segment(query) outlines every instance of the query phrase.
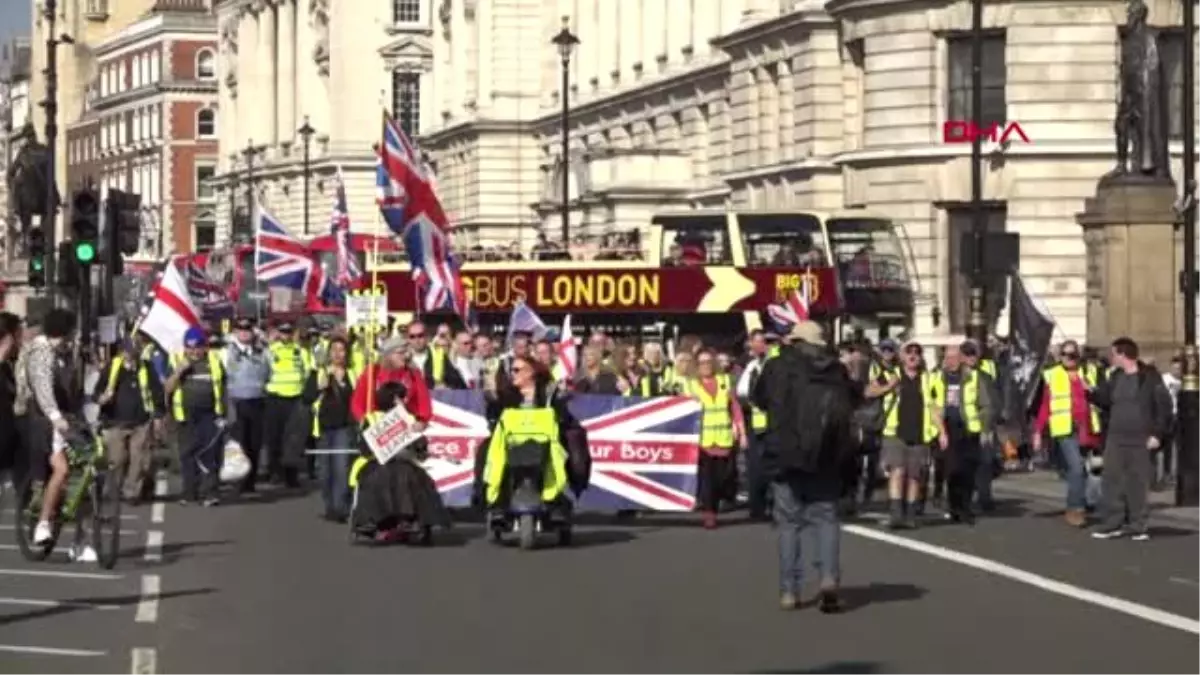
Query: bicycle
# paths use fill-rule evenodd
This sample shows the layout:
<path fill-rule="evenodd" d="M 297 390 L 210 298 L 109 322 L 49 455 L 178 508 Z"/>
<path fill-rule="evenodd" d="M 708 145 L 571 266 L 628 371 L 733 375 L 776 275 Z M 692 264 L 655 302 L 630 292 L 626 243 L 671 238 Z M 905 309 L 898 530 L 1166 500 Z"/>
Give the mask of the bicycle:
<path fill-rule="evenodd" d="M 40 517 L 45 485 L 42 481 L 26 480 L 17 493 L 15 533 L 19 550 L 25 559 L 34 562 L 44 561 L 54 550 L 64 527 L 69 524 L 75 524 L 77 540 L 82 530 L 83 518 L 90 516 L 93 541 L 99 564 L 104 569 L 113 569 L 119 555 L 121 503 L 119 488 L 122 476 L 114 475 L 105 454 L 105 448 L 98 428 L 88 426 L 86 429 L 74 428 L 67 432 L 67 456 L 69 469 L 64 498 L 52 523 L 52 538 L 43 544 L 33 544 L 33 534 Z"/>

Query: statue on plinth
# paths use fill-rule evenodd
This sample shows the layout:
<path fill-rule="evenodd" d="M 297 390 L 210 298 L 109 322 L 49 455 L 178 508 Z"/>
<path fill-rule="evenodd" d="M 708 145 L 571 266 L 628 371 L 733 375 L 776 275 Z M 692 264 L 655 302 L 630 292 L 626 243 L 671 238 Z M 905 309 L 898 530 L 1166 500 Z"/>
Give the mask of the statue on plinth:
<path fill-rule="evenodd" d="M 1127 4 L 1127 19 L 1121 45 L 1119 72 L 1119 99 L 1115 123 L 1117 165 L 1114 169 L 1104 176 L 1101 182 L 1122 179 L 1170 181 L 1170 172 L 1166 130 L 1167 116 L 1164 81 L 1164 70 L 1158 47 L 1158 31 L 1147 24 L 1148 9 L 1143 0 L 1130 0 Z"/>

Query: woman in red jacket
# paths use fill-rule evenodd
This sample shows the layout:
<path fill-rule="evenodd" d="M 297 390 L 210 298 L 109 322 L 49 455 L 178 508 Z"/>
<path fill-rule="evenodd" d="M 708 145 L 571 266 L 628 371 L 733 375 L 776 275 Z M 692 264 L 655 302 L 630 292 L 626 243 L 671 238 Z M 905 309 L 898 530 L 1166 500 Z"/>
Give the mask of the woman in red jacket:
<path fill-rule="evenodd" d="M 415 442 L 404 455 L 395 457 L 383 465 L 378 464 L 370 450 L 363 446 L 363 456 L 351 471 L 351 483 L 358 489 L 351 523 L 356 533 L 383 542 L 399 541 L 415 533 L 418 543 L 430 544 L 433 526 L 449 527 L 450 518 L 435 483 L 420 464 L 427 455 L 427 443 L 422 439 Z M 356 419 L 369 425 L 377 415 L 402 405 L 414 419 L 414 430 L 423 430 L 432 418 L 432 403 L 422 373 L 409 366 L 404 338 L 393 338 L 381 348 L 381 364 L 373 365 L 361 376 L 351 401 L 351 413 Z"/>

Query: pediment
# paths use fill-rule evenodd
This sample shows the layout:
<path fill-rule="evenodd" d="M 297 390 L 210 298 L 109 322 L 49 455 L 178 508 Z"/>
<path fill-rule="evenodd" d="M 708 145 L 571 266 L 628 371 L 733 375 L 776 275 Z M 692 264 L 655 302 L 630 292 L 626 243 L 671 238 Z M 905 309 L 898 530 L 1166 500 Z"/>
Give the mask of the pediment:
<path fill-rule="evenodd" d="M 379 49 L 380 55 L 386 59 L 425 60 L 433 58 L 433 51 L 428 41 L 422 37 L 414 36 L 404 36 Z"/>

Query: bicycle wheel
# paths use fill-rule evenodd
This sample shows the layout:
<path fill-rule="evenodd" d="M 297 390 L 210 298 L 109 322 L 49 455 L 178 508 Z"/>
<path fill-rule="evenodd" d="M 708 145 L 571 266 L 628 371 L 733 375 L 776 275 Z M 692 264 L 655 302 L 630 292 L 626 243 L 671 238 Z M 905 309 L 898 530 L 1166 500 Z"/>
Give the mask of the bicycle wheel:
<path fill-rule="evenodd" d="M 100 566 L 104 569 L 113 569 L 119 556 L 121 519 L 120 476 L 110 474 L 107 469 L 97 469 L 94 473 L 90 490 L 92 511 L 92 534 Z"/>
<path fill-rule="evenodd" d="M 45 560 L 55 548 L 61 529 L 60 518 L 52 524 L 52 538 L 47 542 L 40 545 L 33 544 L 33 534 L 40 517 L 43 488 L 41 483 L 26 479 L 16 490 L 17 501 L 14 510 L 15 517 L 14 530 L 17 545 L 20 552 L 26 560 L 37 562 Z"/>

